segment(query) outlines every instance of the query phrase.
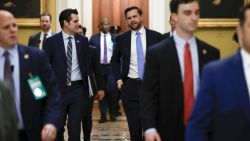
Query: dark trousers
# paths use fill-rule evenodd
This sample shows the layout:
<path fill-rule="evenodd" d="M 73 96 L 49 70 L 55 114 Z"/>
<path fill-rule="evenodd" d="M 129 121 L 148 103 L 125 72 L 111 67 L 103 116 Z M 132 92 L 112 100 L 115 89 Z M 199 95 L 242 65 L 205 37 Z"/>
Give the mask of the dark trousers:
<path fill-rule="evenodd" d="M 84 136 L 84 141 L 90 141 L 91 132 L 92 128 L 92 117 L 93 103 L 94 99 L 93 97 L 89 97 L 87 103 L 87 107 L 86 112 L 83 117 L 82 122 L 82 128 Z"/>
<path fill-rule="evenodd" d="M 99 102 L 99 107 L 101 115 L 101 118 L 106 118 L 107 109 L 109 109 L 109 112 L 110 116 L 115 116 L 116 104 L 118 91 L 117 87 L 113 74 L 112 70 L 112 66 L 108 64 L 109 65 L 101 65 L 102 75 L 104 83 L 105 89 L 104 87 L 105 93 L 105 97 L 101 100 Z"/>
<path fill-rule="evenodd" d="M 86 109 L 86 105 L 88 97 L 88 95 L 86 91 L 84 91 L 84 88 L 82 84 L 78 84 L 80 85 L 77 85 L 69 87 L 66 88 L 66 92 L 63 93 L 62 100 L 62 105 L 61 109 L 62 113 L 61 116 L 60 125 L 58 133 L 58 141 L 64 141 L 64 136 L 63 138 L 64 132 L 64 127 L 66 123 L 66 119 L 68 118 L 67 122 L 68 136 L 68 141 L 80 141 L 80 140 L 81 121 Z"/>
<path fill-rule="evenodd" d="M 141 83 L 141 81 L 140 80 L 132 79 L 128 79 L 123 85 L 122 87 L 121 94 L 124 110 L 127 118 L 129 128 L 130 136 L 131 141 L 142 141 L 143 139 L 143 135 L 142 128 L 140 120 L 140 116 L 139 101 L 139 91 Z"/>
<path fill-rule="evenodd" d="M 18 133 L 18 139 L 19 137 L 18 141 L 29 141 L 28 138 L 27 134 L 26 134 L 25 130 L 20 130 Z"/>

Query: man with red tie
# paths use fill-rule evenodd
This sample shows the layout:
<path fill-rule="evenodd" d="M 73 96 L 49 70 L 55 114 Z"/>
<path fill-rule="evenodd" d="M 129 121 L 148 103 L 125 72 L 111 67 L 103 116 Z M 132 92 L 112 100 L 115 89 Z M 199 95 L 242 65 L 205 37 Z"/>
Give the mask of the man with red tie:
<path fill-rule="evenodd" d="M 220 56 L 219 50 L 198 39 L 193 35 L 198 26 L 199 12 L 199 4 L 197 0 L 173 0 L 170 2 L 171 16 L 176 23 L 176 27 L 172 37 L 157 44 L 148 50 L 146 57 L 146 61 L 144 75 L 140 97 L 141 115 L 142 126 L 145 132 L 145 141 L 184 141 L 184 131 L 190 115 L 197 92 L 199 84 L 200 73 L 204 64 L 211 61 L 219 58 Z"/>

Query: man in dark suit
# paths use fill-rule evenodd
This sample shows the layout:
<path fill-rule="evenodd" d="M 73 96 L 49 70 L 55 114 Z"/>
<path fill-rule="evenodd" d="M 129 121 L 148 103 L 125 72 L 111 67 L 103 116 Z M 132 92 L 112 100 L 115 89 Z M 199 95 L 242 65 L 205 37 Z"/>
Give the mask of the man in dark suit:
<path fill-rule="evenodd" d="M 87 77 L 89 69 L 88 60 L 88 39 L 81 35 L 77 34 L 78 29 L 80 24 L 79 25 L 78 11 L 75 9 L 65 9 L 60 13 L 59 18 L 60 25 L 62 29 L 62 32 L 56 34 L 46 39 L 43 46 L 44 50 L 55 73 L 60 85 L 60 89 L 62 92 L 62 110 L 61 123 L 58 135 L 58 140 L 63 140 L 64 125 L 68 116 L 67 124 L 69 139 L 71 141 L 80 141 L 80 127 L 82 118 L 84 113 L 87 108 L 86 104 L 88 99 L 89 93 L 88 88 L 88 77 Z"/>
<path fill-rule="evenodd" d="M 118 91 L 116 83 L 114 77 L 111 64 L 110 63 L 111 58 L 113 54 L 114 47 L 115 41 L 115 37 L 114 35 L 110 33 L 110 29 L 111 25 L 109 19 L 105 18 L 100 21 L 100 22 L 99 26 L 100 32 L 90 37 L 90 45 L 91 45 L 97 48 L 98 55 L 100 66 L 101 64 L 101 69 L 102 77 L 104 81 L 105 91 L 105 95 L 104 99 L 100 100 L 99 103 L 99 107 L 101 115 L 101 117 L 99 121 L 99 123 L 103 123 L 107 121 L 106 113 L 108 108 L 110 118 L 112 121 L 116 120 L 115 112 L 117 104 L 117 99 Z"/>
<path fill-rule="evenodd" d="M 142 10 L 137 7 L 130 7 L 125 10 L 125 16 L 129 27 L 132 29 L 116 37 L 116 47 L 114 53 L 112 57 L 112 65 L 115 77 L 118 87 L 121 91 L 121 95 L 123 103 L 124 110 L 127 117 L 129 128 L 131 141 L 142 141 L 142 130 L 139 115 L 140 111 L 139 106 L 139 89 L 141 84 L 143 72 L 144 62 L 144 57 L 148 48 L 155 43 L 161 40 L 161 34 L 155 31 L 145 28 L 142 23 L 143 19 L 142 14 Z"/>
<path fill-rule="evenodd" d="M 89 45 L 89 50 L 88 57 L 89 65 L 91 68 L 88 72 L 88 77 L 89 95 L 88 100 L 86 106 L 87 107 L 85 111 L 86 111 L 82 119 L 82 128 L 84 137 L 84 141 L 88 141 L 92 140 L 90 139 L 92 127 L 92 116 L 93 104 L 94 98 L 96 95 L 99 100 L 103 99 L 103 96 L 105 95 L 98 95 L 96 94 L 101 92 L 97 92 L 97 90 L 103 90 L 103 82 L 101 74 L 101 70 L 99 62 L 99 58 L 98 56 L 96 47 L 90 46 Z M 81 25 L 78 29 L 78 33 L 81 35 L 84 35 L 84 29 Z M 85 31 L 86 33 L 86 29 L 85 27 Z"/>
<path fill-rule="evenodd" d="M 248 4 L 241 10 L 239 18 L 239 25 L 237 28 L 237 32 L 241 46 L 237 53 L 221 61 L 213 62 L 205 66 L 202 74 L 201 85 L 195 105 L 188 125 L 186 131 L 186 140 L 190 141 L 249 141 L 250 139 L 250 41 L 249 43 L 250 36 L 250 5 Z"/>
<path fill-rule="evenodd" d="M 27 47 L 17 44 L 17 28 L 16 21 L 12 14 L 4 10 L 0 10 L 0 65 L 3 67 L 0 67 L 0 80 L 4 80 L 10 84 L 14 92 L 15 106 L 17 112 L 18 118 L 19 141 L 41 141 L 39 140 L 48 141 L 52 141 L 56 138 L 58 122 L 60 115 L 59 103 L 61 97 L 59 88 L 57 84 L 56 79 L 49 63 L 44 53 L 36 49 Z"/>
<path fill-rule="evenodd" d="M 219 50 L 196 38 L 193 33 L 198 28 L 199 10 L 199 5 L 197 0 L 173 0 L 170 2 L 171 16 L 176 22 L 176 27 L 173 36 L 166 40 L 164 40 L 153 46 L 147 52 L 144 76 L 140 98 L 142 123 L 143 128 L 145 132 L 145 137 L 146 141 L 184 141 L 184 133 L 187 122 L 192 109 L 193 102 L 196 95 L 199 84 L 199 76 L 204 64 L 208 62 L 220 58 Z"/>
<path fill-rule="evenodd" d="M 175 28 L 175 22 L 171 16 L 170 17 L 169 22 L 171 29 L 169 32 L 162 34 L 162 37 L 163 39 L 167 39 L 172 36 Z"/>
<path fill-rule="evenodd" d="M 43 43 L 45 39 L 53 35 L 55 33 L 52 33 L 51 28 L 51 24 L 52 18 L 51 14 L 47 13 L 49 12 L 45 12 L 40 15 L 40 25 L 41 31 L 32 35 L 29 37 L 28 46 L 38 47 L 38 48 L 42 50 Z"/>

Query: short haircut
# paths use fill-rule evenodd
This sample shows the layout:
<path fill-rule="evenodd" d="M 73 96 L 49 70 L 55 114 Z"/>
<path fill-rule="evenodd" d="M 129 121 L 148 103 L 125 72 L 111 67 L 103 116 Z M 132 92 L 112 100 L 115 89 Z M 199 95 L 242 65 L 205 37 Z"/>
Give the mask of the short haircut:
<path fill-rule="evenodd" d="M 59 20 L 61 28 L 65 27 L 64 26 L 64 20 L 67 20 L 65 21 L 70 22 L 71 18 L 72 20 L 71 14 L 75 14 L 78 15 L 78 11 L 75 9 L 66 9 L 62 11 L 59 16 Z"/>
<path fill-rule="evenodd" d="M 198 0 L 171 0 L 170 5 L 170 12 L 173 13 L 177 13 L 178 11 L 179 5 L 181 4 L 185 4 L 196 1 L 198 2 Z"/>
<path fill-rule="evenodd" d="M 132 10 L 137 10 L 137 11 L 141 17 L 142 13 L 143 14 L 142 10 L 138 7 L 134 6 L 130 7 L 129 7 L 125 9 L 124 13 L 126 18 L 127 18 L 127 13 Z"/>
<path fill-rule="evenodd" d="M 246 11 L 249 10 L 250 10 L 250 4 L 247 4 L 247 5 L 241 8 L 239 14 L 239 22 L 241 26 L 243 25 L 246 19 Z"/>
<path fill-rule="evenodd" d="M 49 16 L 50 20 L 51 21 L 52 21 L 52 17 L 50 13 L 46 12 L 43 12 L 40 16 L 40 20 L 41 18 L 41 17 L 45 16 Z"/>
<path fill-rule="evenodd" d="M 78 27 L 81 28 L 83 32 L 84 36 L 86 33 L 86 27 L 84 27 L 81 25 Z"/>

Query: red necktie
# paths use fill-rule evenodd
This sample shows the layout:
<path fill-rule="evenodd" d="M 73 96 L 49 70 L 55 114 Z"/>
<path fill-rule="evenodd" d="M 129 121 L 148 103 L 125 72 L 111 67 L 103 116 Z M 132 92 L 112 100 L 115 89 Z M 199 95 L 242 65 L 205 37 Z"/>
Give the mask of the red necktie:
<path fill-rule="evenodd" d="M 194 93 L 193 78 L 193 74 L 192 61 L 191 57 L 190 46 L 188 42 L 185 44 L 184 59 L 184 125 L 186 125 L 188 121 L 190 114 L 191 114 L 194 101 Z"/>

